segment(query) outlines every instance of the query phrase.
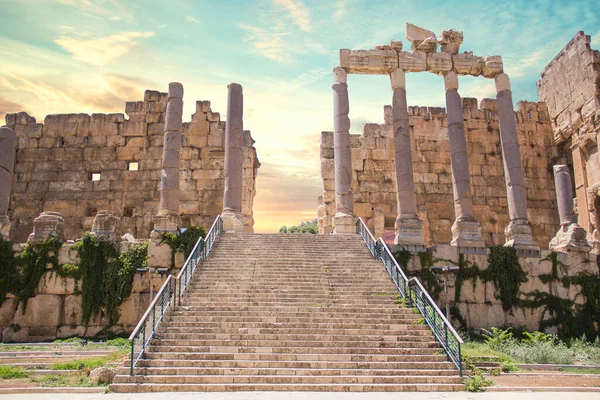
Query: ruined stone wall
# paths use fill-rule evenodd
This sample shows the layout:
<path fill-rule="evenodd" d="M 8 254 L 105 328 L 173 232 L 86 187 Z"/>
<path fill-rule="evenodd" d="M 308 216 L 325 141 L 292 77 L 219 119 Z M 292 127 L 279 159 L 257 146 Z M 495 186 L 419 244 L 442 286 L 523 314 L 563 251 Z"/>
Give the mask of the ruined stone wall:
<path fill-rule="evenodd" d="M 537 83 L 539 99 L 547 103 L 552 123 L 554 140 L 557 145 L 571 151 L 572 165 L 575 181 L 579 224 L 588 231 L 588 239 L 592 240 L 596 251 L 600 251 L 599 217 L 600 213 L 600 154 L 598 150 L 598 137 L 600 133 L 600 52 L 591 48 L 590 37 L 579 31 L 577 34 L 557 56 L 543 70 Z"/>
<path fill-rule="evenodd" d="M 447 120 L 445 108 L 425 107 L 409 107 L 409 119 L 417 204 L 420 218 L 424 221 L 424 239 L 429 245 L 450 243 L 452 239 L 451 227 L 454 220 L 454 211 Z M 505 241 L 504 230 L 509 221 L 496 100 L 483 99 L 479 108 L 476 99 L 464 98 L 463 105 L 475 218 L 481 223 L 483 237 L 488 245 L 502 245 Z M 383 237 L 385 229 L 393 229 L 397 215 L 391 106 L 385 106 L 385 124 L 365 124 L 362 135 L 351 135 L 352 167 L 353 171 L 352 184 L 355 214 L 363 218 L 376 237 Z M 541 103 L 519 102 L 516 114 L 519 140 L 528 201 L 528 217 L 531 223 L 534 238 L 542 248 L 547 248 L 559 225 L 552 169 L 558 151 L 553 147 L 552 132 L 546 106 Z M 332 219 L 335 214 L 335 197 L 333 159 L 333 133 L 323 132 L 321 138 L 321 173 L 324 185 L 324 194 L 319 200 L 319 233 L 329 234 L 332 229 Z"/>
<path fill-rule="evenodd" d="M 42 276 L 33 296 L 23 303 L 10 293 L 0 305 L 0 342 L 34 342 L 73 337 L 93 337 L 101 332 L 119 334 L 132 332 L 149 305 L 153 295 L 157 293 L 167 276 L 154 271 L 150 274 L 135 274 L 130 295 L 119 308 L 120 318 L 116 325 L 110 327 L 107 317 L 99 315 L 91 319 L 87 326 L 82 323 L 82 309 L 81 280 L 60 277 L 56 272 L 49 270 Z M 58 255 L 58 264 L 77 264 L 79 260 L 76 251 L 69 251 L 73 244 L 63 244 Z M 120 244 L 122 252 L 133 245 L 142 243 L 124 242 Z M 18 245 L 22 251 L 23 245 Z"/>
<path fill-rule="evenodd" d="M 564 277 L 575 277 L 582 273 L 597 273 L 596 254 L 584 252 L 566 252 L 556 253 L 558 262 L 568 265 L 568 269 L 557 268 L 556 280 L 552 281 L 547 278 L 553 274 L 553 263 L 549 257 L 551 253 L 547 250 L 541 250 L 541 257 L 519 257 L 519 263 L 523 271 L 527 273 L 526 281 L 520 284 L 518 298 L 524 303 L 508 311 L 504 310 L 499 295 L 499 290 L 492 281 L 482 281 L 481 276 L 473 278 L 466 278 L 462 283 L 458 301 L 456 301 L 456 282 L 449 276 L 448 295 L 450 306 L 456 306 L 467 327 L 475 330 L 506 326 L 520 327 L 530 331 L 540 330 L 540 321 L 554 318 L 546 305 L 527 307 L 525 301 L 534 299 L 537 293 L 573 301 L 577 304 L 584 304 L 586 299 L 581 295 L 582 287 L 576 284 L 565 285 L 561 283 Z M 448 245 L 437 245 L 431 249 L 433 265 L 459 265 L 459 257 L 456 247 Z M 477 266 L 482 273 L 489 268 L 489 250 L 485 250 L 487 254 L 477 255 L 463 255 L 462 268 Z M 429 265 L 421 265 L 420 262 L 429 258 L 414 256 L 408 261 L 407 270 L 416 272 L 422 269 L 429 270 Z M 437 304 L 443 309 L 446 300 L 443 292 L 437 296 Z M 552 326 L 546 331 L 556 333 L 556 326 Z M 443 284 L 440 279 L 441 288 Z"/>
<path fill-rule="evenodd" d="M 32 231 L 33 221 L 42 211 L 59 211 L 65 219 L 65 234 L 68 239 L 80 238 L 83 232 L 90 229 L 97 210 L 113 210 L 121 216 L 122 233 L 128 232 L 137 237 L 148 237 L 152 228 L 152 217 L 157 214 L 159 208 L 162 152 L 167 94 L 147 90 L 143 101 L 127 102 L 125 111 L 129 119 L 122 114 L 80 114 L 48 115 L 42 125 L 25 113 L 6 115 L 6 125 L 17 133 L 17 153 L 9 213 L 12 224 L 10 238 L 16 242 L 24 242 Z M 225 121 L 221 121 L 219 113 L 213 112 L 208 101 L 198 101 L 191 122 L 184 124 L 182 132 L 181 167 L 181 204 L 180 211 L 184 225 L 205 225 L 209 227 L 222 210 L 224 182 L 223 166 Z M 257 170 L 260 166 L 250 131 L 244 131 L 243 213 L 245 230 L 251 232 L 253 228 L 253 203 Z M 139 162 L 139 171 L 129 170 L 130 162 Z M 93 182 L 91 174 L 100 174 L 100 180 Z"/>

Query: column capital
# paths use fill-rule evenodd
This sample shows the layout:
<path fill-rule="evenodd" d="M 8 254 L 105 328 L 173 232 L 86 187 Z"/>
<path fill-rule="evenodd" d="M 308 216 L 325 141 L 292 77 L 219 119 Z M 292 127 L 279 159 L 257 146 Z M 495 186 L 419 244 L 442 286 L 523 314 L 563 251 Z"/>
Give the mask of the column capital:
<path fill-rule="evenodd" d="M 333 71 L 334 84 L 340 84 L 347 83 L 347 73 L 345 69 L 341 67 L 335 67 Z"/>
<path fill-rule="evenodd" d="M 510 80 L 509 76 L 505 73 L 503 73 L 498 75 L 494 78 L 495 80 L 495 84 L 497 93 L 499 93 L 502 91 L 507 90 L 511 90 Z"/>
<path fill-rule="evenodd" d="M 168 97 L 169 99 L 174 98 L 183 99 L 184 89 L 182 84 L 178 82 L 170 82 L 168 86 Z"/>
<path fill-rule="evenodd" d="M 458 81 L 458 77 L 455 71 L 450 71 L 445 74 L 444 75 L 444 79 L 445 89 L 446 91 L 453 90 L 458 90 L 459 85 Z"/>
<path fill-rule="evenodd" d="M 405 74 L 404 70 L 401 68 L 396 68 L 395 70 L 390 73 L 390 77 L 391 85 L 393 90 L 398 89 L 406 89 L 406 85 Z"/>

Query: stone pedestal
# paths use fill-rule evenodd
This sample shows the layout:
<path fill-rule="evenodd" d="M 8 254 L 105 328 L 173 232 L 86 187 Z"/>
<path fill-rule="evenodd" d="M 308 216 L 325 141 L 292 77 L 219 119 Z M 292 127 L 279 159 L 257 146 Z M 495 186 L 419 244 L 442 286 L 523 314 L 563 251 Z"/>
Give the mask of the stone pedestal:
<path fill-rule="evenodd" d="M 356 226 L 357 218 L 353 215 L 349 214 L 337 213 L 333 219 L 334 229 L 333 234 L 356 234 L 357 232 Z"/>
<path fill-rule="evenodd" d="M 49 211 L 50 212 L 42 212 L 39 217 L 34 220 L 34 228 L 27 241 L 29 243 L 35 244 L 43 242 L 48 236 L 55 236 L 59 241 L 63 242 L 65 241 L 64 232 L 64 220 L 61 214 L 62 213 Z"/>
<path fill-rule="evenodd" d="M 223 228 L 224 232 L 243 232 L 243 217 L 240 212 L 228 211 L 223 211 L 221 215 L 223 222 Z"/>
<path fill-rule="evenodd" d="M 405 216 L 403 217 L 398 217 L 395 222 L 395 227 L 396 235 L 394 241 L 394 243 L 401 246 L 410 251 L 425 251 L 425 245 L 422 232 L 423 226 L 423 221 L 416 217 Z"/>
<path fill-rule="evenodd" d="M 161 210 L 157 215 L 153 217 L 154 227 L 153 231 L 162 232 L 171 232 L 173 233 L 178 232 L 179 228 L 181 225 L 181 218 L 178 212 L 169 210 Z"/>
<path fill-rule="evenodd" d="M 573 223 L 568 225 L 562 225 L 559 230 L 549 244 L 549 249 L 553 251 L 559 252 L 576 251 L 589 252 L 592 250 L 592 246 L 587 242 L 587 231 L 576 223 Z"/>
<path fill-rule="evenodd" d="M 400 67 L 390 74 L 391 85 L 393 90 L 392 110 L 394 137 L 394 145 L 397 198 L 397 218 L 395 224 L 396 235 L 393 243 L 409 247 L 417 246 L 421 248 L 425 247 L 422 231 L 423 222 L 418 217 L 415 198 L 415 191 L 410 134 L 404 71 Z"/>
<path fill-rule="evenodd" d="M 460 220 L 456 219 L 451 228 L 453 238 L 451 244 L 452 245 L 461 248 L 485 248 L 485 242 L 482 238 L 481 231 L 481 225 L 476 220 Z"/>
<path fill-rule="evenodd" d="M 350 130 L 349 105 L 346 71 L 342 68 L 338 67 L 333 70 L 334 82 L 332 87 L 333 91 L 334 135 L 334 170 L 336 201 L 336 214 L 333 219 L 334 230 L 334 234 L 345 234 L 356 233 L 356 218 L 353 211 L 353 197 L 351 189 L 352 169 L 349 128 Z"/>
<path fill-rule="evenodd" d="M 505 247 L 514 247 L 518 249 L 535 253 L 539 253 L 539 247 L 536 242 L 533 241 L 531 228 L 527 220 L 512 220 L 504 231 L 506 239 Z"/>
<path fill-rule="evenodd" d="M 6 215 L 0 215 L 0 234 L 4 240 L 8 240 L 9 238 L 10 229 L 11 225 L 9 217 Z"/>
<path fill-rule="evenodd" d="M 495 77 L 495 82 L 497 93 L 497 102 L 500 130 L 500 134 L 506 185 L 509 214 L 511 221 L 505 230 L 506 241 L 505 246 L 511 246 L 523 250 L 539 252 L 539 248 L 533 240 L 527 214 L 527 201 L 522 169 L 515 116 L 509 77 L 503 73 Z"/>
<path fill-rule="evenodd" d="M 94 219 L 91 231 L 90 233 L 109 241 L 120 242 L 121 238 L 120 233 L 120 224 L 121 220 L 117 212 L 106 210 L 102 210 L 97 213 Z"/>

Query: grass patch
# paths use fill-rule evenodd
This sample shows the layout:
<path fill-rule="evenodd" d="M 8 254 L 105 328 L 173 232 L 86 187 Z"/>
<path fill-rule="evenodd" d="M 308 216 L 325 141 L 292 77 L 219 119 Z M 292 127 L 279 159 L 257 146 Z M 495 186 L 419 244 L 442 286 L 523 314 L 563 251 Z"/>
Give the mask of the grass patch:
<path fill-rule="evenodd" d="M 30 381 L 41 387 L 91 387 L 104 386 L 102 385 L 98 385 L 92 382 L 87 376 L 83 375 L 47 375 L 43 376 L 37 376 L 30 379 Z"/>
<path fill-rule="evenodd" d="M 92 370 L 99 367 L 106 365 L 107 361 L 107 357 L 103 357 L 101 358 L 92 358 L 77 360 L 70 361 L 62 363 L 54 363 L 51 368 L 53 370 Z"/>
<path fill-rule="evenodd" d="M 26 371 L 22 369 L 9 366 L 0 366 L 0 379 L 17 379 L 26 378 L 30 376 L 30 372 Z"/>

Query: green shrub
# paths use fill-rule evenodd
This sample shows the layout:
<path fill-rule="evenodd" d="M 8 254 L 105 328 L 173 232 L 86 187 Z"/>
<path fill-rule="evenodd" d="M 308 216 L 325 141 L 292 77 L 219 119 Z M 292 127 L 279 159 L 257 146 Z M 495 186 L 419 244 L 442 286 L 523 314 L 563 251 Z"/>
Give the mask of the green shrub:
<path fill-rule="evenodd" d="M 0 366 L 0 379 L 15 379 L 26 378 L 30 376 L 30 372 L 22 370 L 22 369 L 9 366 Z"/>
<path fill-rule="evenodd" d="M 493 382 L 489 379 L 483 376 L 483 375 L 478 369 L 471 377 L 464 380 L 464 382 L 467 391 L 472 392 L 484 392 L 486 387 L 493 385 Z"/>
<path fill-rule="evenodd" d="M 504 330 L 495 327 L 491 327 L 490 330 L 483 330 L 483 336 L 486 340 L 486 343 L 493 349 L 499 350 L 502 347 L 508 344 L 511 344 L 515 342 L 514 336 L 510 327 Z"/>

